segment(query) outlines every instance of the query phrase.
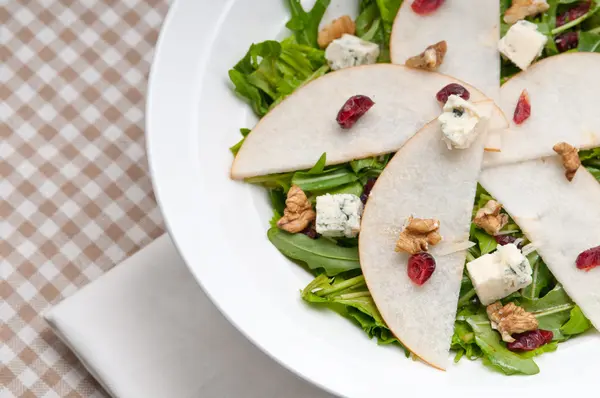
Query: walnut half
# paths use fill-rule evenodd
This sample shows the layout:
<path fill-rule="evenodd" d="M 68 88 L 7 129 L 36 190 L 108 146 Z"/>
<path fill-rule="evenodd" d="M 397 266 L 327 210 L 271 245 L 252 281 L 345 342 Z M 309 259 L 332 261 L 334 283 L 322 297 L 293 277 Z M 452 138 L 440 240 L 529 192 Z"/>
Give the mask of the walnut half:
<path fill-rule="evenodd" d="M 445 55 L 447 51 L 447 45 L 446 41 L 441 41 L 426 48 L 425 51 L 418 55 L 412 57 L 406 60 L 405 65 L 409 67 L 414 68 L 429 70 L 433 71 L 438 69 L 443 62 Z"/>
<path fill-rule="evenodd" d="M 440 224 L 438 220 L 432 219 L 422 219 L 409 217 L 408 223 L 400 235 L 396 245 L 395 251 L 399 252 L 403 251 L 411 254 L 415 254 L 420 252 L 427 251 L 430 245 L 434 245 L 440 242 L 442 238 L 438 231 Z"/>
<path fill-rule="evenodd" d="M 546 0 L 512 0 L 512 6 L 506 10 L 504 17 L 504 22 L 508 24 L 513 24 L 519 21 L 524 19 L 528 16 L 532 16 L 547 11 L 550 7 Z"/>
<path fill-rule="evenodd" d="M 506 342 L 514 342 L 515 340 L 512 336 L 512 334 L 521 333 L 538 329 L 539 324 L 537 319 L 533 314 L 526 312 L 523 308 L 518 306 L 513 303 L 509 303 L 504 306 L 499 301 L 487 306 L 486 311 L 489 319 L 490 319 L 492 328 L 498 330 L 502 336 L 502 340 Z"/>
<path fill-rule="evenodd" d="M 326 26 L 319 32 L 317 41 L 320 48 L 324 49 L 333 41 L 340 38 L 345 34 L 354 35 L 356 28 L 354 22 L 347 14 L 336 19 Z"/>
<path fill-rule="evenodd" d="M 300 187 L 293 185 L 288 192 L 286 202 L 286 206 L 283 217 L 277 222 L 277 226 L 281 229 L 291 233 L 298 233 L 305 229 L 316 218 L 316 214 L 312 208 L 312 206 L 307 197 Z"/>
<path fill-rule="evenodd" d="M 496 235 L 508 222 L 508 216 L 505 214 L 501 214 L 502 205 L 494 200 L 489 200 L 483 207 L 478 210 L 473 221 L 477 226 L 485 230 L 489 235 Z"/>
<path fill-rule="evenodd" d="M 578 155 L 578 151 L 576 148 L 565 142 L 561 142 L 553 146 L 553 150 L 561 156 L 562 158 L 563 165 L 565 169 L 565 175 L 568 180 L 572 181 L 577 171 L 581 165 L 581 161 Z"/>

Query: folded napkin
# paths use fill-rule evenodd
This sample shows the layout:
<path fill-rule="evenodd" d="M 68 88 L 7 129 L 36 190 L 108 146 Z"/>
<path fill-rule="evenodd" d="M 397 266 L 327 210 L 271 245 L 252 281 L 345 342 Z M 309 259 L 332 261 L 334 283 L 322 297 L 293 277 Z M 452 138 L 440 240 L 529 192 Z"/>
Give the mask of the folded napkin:
<path fill-rule="evenodd" d="M 226 321 L 204 294 L 178 254 L 169 237 L 165 234 L 145 248 L 50 310 L 45 317 L 58 336 L 71 348 L 91 373 L 112 396 L 122 398 L 242 397 L 246 398 L 289 397 L 325 398 L 331 396 L 297 377 L 274 362 L 250 343 Z"/>

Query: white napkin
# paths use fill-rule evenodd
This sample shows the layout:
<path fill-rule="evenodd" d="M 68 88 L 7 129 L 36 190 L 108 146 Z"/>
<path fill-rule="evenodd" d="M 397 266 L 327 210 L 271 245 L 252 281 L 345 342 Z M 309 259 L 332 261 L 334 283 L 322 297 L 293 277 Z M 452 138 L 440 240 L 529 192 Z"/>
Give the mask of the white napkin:
<path fill-rule="evenodd" d="M 228 323 L 208 299 L 186 267 L 166 233 L 145 248 L 49 311 L 45 316 L 52 328 L 75 353 L 86 367 L 112 396 L 122 398 L 242 397 L 246 398 L 295 397 L 325 398 L 331 396 L 297 377 L 277 364 L 256 348 Z"/>

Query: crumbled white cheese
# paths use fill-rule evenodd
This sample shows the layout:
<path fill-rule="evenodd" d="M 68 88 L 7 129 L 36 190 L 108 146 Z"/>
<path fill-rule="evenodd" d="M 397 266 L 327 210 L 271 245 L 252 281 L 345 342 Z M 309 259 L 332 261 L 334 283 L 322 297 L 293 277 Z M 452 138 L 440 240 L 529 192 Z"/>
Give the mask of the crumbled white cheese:
<path fill-rule="evenodd" d="M 369 42 L 349 34 L 345 34 L 340 38 L 335 40 L 328 45 L 325 52 L 325 57 L 332 70 L 336 70 L 356 66 L 376 63 L 378 57 L 380 52 L 379 46 L 375 43 Z"/>
<path fill-rule="evenodd" d="M 450 95 L 446 103 L 443 108 L 443 113 L 438 117 L 441 127 L 443 138 L 449 149 L 455 148 L 462 149 L 468 148 L 476 139 L 478 130 L 476 128 L 481 116 L 477 108 L 472 104 L 456 95 Z"/>
<path fill-rule="evenodd" d="M 360 221 L 363 209 L 363 204 L 358 196 L 351 194 L 335 194 L 337 195 L 325 194 L 327 195 L 318 196 L 316 200 L 316 209 L 317 213 L 316 220 L 316 232 L 324 236 L 335 237 L 347 236 L 345 237 L 356 237 L 360 230 Z"/>
<path fill-rule="evenodd" d="M 532 283 L 532 269 L 527 259 L 521 252 L 516 245 L 512 244 L 497 247 L 499 248 L 493 253 L 484 255 L 468 263 L 467 268 L 472 282 L 478 296 L 482 304 L 487 305 L 505 297 Z"/>
<path fill-rule="evenodd" d="M 538 31 L 536 24 L 522 20 L 511 26 L 507 33 L 499 42 L 498 47 L 499 51 L 521 69 L 526 70 L 537 57 L 541 55 L 548 38 L 543 34 Z"/>

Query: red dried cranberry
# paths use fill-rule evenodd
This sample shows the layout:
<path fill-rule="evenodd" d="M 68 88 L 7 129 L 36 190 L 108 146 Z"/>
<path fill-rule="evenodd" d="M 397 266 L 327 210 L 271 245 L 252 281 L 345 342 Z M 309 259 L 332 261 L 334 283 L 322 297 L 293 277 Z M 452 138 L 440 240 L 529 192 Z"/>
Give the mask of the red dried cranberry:
<path fill-rule="evenodd" d="M 513 243 L 515 242 L 517 238 L 513 237 L 515 236 L 507 235 L 495 235 L 494 238 L 497 243 L 502 246 Z"/>
<path fill-rule="evenodd" d="M 312 239 L 316 239 L 320 236 L 319 235 L 316 230 L 314 224 L 311 224 L 303 230 L 302 229 L 301 233 L 307 236 Z"/>
<path fill-rule="evenodd" d="M 588 271 L 595 267 L 600 266 L 600 246 L 598 246 L 587 250 L 583 252 L 577 257 L 576 264 L 577 268 L 583 270 Z"/>
<path fill-rule="evenodd" d="M 512 351 L 530 351 L 535 349 L 550 342 L 554 336 L 552 331 L 541 330 L 537 329 L 539 330 L 530 331 L 514 335 L 511 337 L 515 338 L 515 341 L 507 344 L 507 348 Z"/>
<path fill-rule="evenodd" d="M 366 113 L 375 103 L 368 97 L 363 95 L 357 95 L 349 98 L 345 103 L 338 113 L 336 120 L 341 127 L 347 129 L 352 127 L 356 121 Z"/>
<path fill-rule="evenodd" d="M 460 96 L 463 100 L 469 100 L 470 96 L 469 92 L 466 88 L 459 84 L 455 83 L 451 83 L 443 88 L 436 94 L 436 98 L 440 103 L 445 104 L 447 101 L 450 95 L 456 95 Z"/>
<path fill-rule="evenodd" d="M 409 278 L 416 284 L 420 286 L 424 284 L 431 276 L 435 270 L 436 266 L 435 259 L 429 253 L 423 252 L 411 255 L 408 261 L 408 265 L 407 269 Z"/>
<path fill-rule="evenodd" d="M 529 96 L 526 90 L 523 90 L 520 96 L 517 104 L 515 110 L 514 114 L 513 119 L 516 124 L 521 124 L 530 117 L 531 113 L 531 106 Z"/>
<path fill-rule="evenodd" d="M 567 32 L 562 34 L 561 34 L 556 37 L 555 41 L 558 51 L 562 53 L 571 49 L 577 48 L 578 44 L 579 36 L 578 32 Z"/>
<path fill-rule="evenodd" d="M 416 13 L 420 15 L 424 15 L 432 13 L 436 10 L 443 4 L 445 0 L 415 0 L 411 5 L 412 10 Z"/>
<path fill-rule="evenodd" d="M 587 13 L 590 9 L 591 1 L 581 3 L 577 6 L 570 9 L 556 18 L 556 27 L 559 27 L 582 16 Z"/>
<path fill-rule="evenodd" d="M 367 180 L 367 182 L 364 187 L 363 192 L 360 198 L 363 204 L 366 204 L 367 201 L 370 193 L 377 180 L 377 178 L 371 178 Z"/>

